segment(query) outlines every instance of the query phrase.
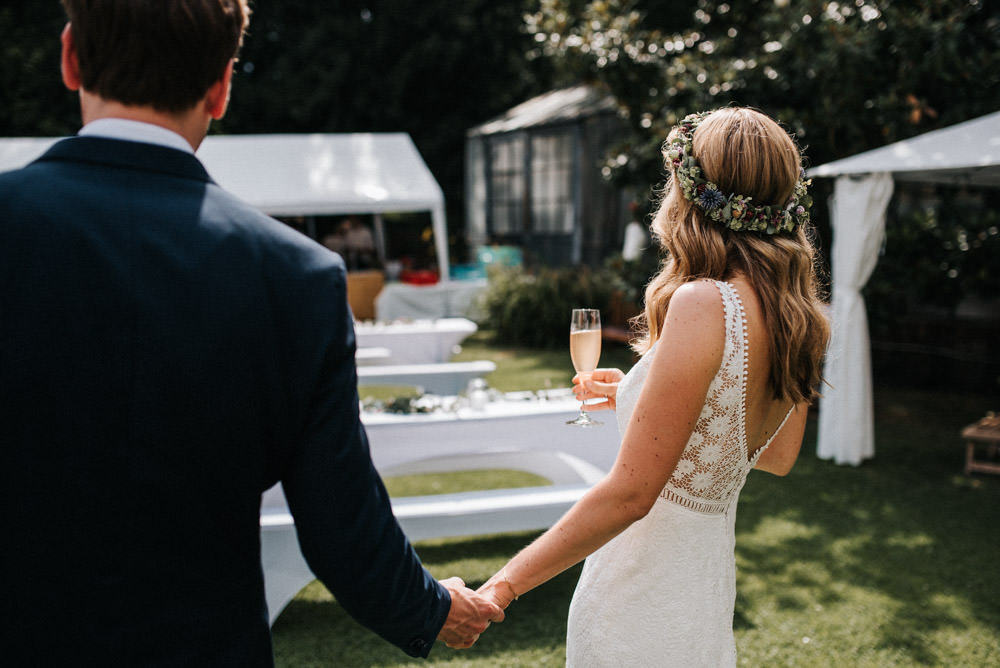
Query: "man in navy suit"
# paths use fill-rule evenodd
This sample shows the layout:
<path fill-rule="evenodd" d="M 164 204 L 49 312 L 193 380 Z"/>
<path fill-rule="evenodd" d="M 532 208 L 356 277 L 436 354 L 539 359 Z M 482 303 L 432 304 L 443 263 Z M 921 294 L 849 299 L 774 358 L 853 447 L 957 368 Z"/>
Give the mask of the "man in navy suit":
<path fill-rule="evenodd" d="M 439 583 L 427 573 L 392 515 L 386 490 L 373 467 L 358 410 L 354 333 L 340 257 L 221 190 L 193 155 L 212 121 L 226 112 L 234 61 L 247 23 L 247 0 L 63 0 L 70 20 L 62 34 L 62 76 L 67 87 L 79 93 L 84 127 L 23 169 L 0 175 L 0 458 L 4 509 L 2 663 L 14 666 L 265 666 L 273 663 L 259 552 L 259 508 L 262 491 L 282 481 L 308 564 L 352 616 L 412 656 L 426 656 L 437 638 L 454 647 L 468 647 L 502 611 L 452 578 Z"/>

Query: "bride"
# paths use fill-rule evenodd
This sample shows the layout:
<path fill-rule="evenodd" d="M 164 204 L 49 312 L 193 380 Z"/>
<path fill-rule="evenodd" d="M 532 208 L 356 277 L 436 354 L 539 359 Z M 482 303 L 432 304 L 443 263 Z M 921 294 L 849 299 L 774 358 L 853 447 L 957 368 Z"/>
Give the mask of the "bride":
<path fill-rule="evenodd" d="M 479 590 L 504 606 L 585 558 L 586 562 L 569 610 L 567 666 L 735 666 L 736 653 L 732 627 L 735 596 L 734 521 L 738 495 L 752 467 L 782 476 L 792 468 L 800 450 L 809 402 L 814 400 L 829 330 L 820 303 L 809 224 L 809 199 L 798 150 L 792 138 L 770 117 L 749 108 L 725 108 L 684 118 L 662 146 L 668 179 L 652 228 L 669 257 L 647 287 L 641 335 L 634 347 L 643 356 L 627 375 L 616 369 L 600 369 L 589 378 L 575 377 L 574 391 L 579 399 L 607 398 L 599 407 L 615 409 L 622 441 L 613 469 L 548 531 L 514 557 Z"/>

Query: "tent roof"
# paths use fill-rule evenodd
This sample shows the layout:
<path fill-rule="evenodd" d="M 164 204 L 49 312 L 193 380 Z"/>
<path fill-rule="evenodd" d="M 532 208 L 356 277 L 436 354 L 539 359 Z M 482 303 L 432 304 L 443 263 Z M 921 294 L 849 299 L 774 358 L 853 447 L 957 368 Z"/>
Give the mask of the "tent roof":
<path fill-rule="evenodd" d="M 205 138 L 197 154 L 211 176 L 224 188 L 265 213 L 274 216 L 297 216 L 429 211 L 432 217 L 439 270 L 446 279 L 450 274 L 443 193 L 407 133 L 339 134 L 214 135 Z M 38 157 L 60 138 L 0 138 L 0 172 L 19 168 Z"/>
<path fill-rule="evenodd" d="M 379 133 L 375 134 L 286 134 L 264 135 L 214 135 L 206 138 L 197 153 L 207 170 L 221 186 L 270 215 L 328 215 L 426 210 L 443 207 L 443 193 L 409 136 L 404 133 Z M 0 171 L 18 168 L 42 154 L 58 138 L 0 138 Z"/>
<path fill-rule="evenodd" d="M 207 137 L 197 153 L 210 173 L 223 187 L 270 215 L 316 215 L 424 210 L 443 206 L 442 191 L 408 135 L 404 133 L 378 134 L 322 134 L 216 135 Z"/>
<path fill-rule="evenodd" d="M 483 124 L 468 130 L 467 136 L 471 137 L 509 132 L 522 129 L 566 123 L 603 113 L 616 113 L 617 104 L 613 96 L 593 86 L 583 84 L 568 88 L 551 91 L 535 97 L 512 108 L 503 114 Z"/>
<path fill-rule="evenodd" d="M 1000 110 L 978 118 L 926 133 L 885 146 L 809 169 L 807 174 L 812 177 L 828 177 L 888 172 L 897 180 L 992 186 L 1000 185 Z"/>

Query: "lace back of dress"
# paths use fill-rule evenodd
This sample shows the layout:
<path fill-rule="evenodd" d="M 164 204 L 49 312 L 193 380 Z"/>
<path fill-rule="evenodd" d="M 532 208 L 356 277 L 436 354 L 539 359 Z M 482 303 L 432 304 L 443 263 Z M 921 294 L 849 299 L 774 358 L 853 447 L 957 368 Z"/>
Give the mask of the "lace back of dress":
<path fill-rule="evenodd" d="M 720 291 L 725 313 L 726 337 L 722 363 L 710 386 L 702 411 L 675 471 L 660 495 L 668 500 L 698 512 L 718 514 L 726 510 L 741 488 L 751 465 L 748 456 L 745 425 L 746 383 L 748 346 L 745 313 L 738 293 L 731 284 L 714 281 Z"/>

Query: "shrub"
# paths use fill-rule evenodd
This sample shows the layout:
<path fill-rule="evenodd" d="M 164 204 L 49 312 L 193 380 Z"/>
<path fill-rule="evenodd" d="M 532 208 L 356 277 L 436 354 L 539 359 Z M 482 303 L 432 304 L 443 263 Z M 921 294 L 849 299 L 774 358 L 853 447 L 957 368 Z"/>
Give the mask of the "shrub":
<path fill-rule="evenodd" d="M 520 345 L 537 348 L 564 347 L 568 345 L 570 315 L 573 308 L 596 308 L 601 310 L 603 319 L 607 317 L 612 294 L 620 288 L 621 279 L 609 270 L 580 266 L 569 268 L 545 268 L 529 273 L 517 268 L 499 268 L 491 270 L 488 289 L 483 300 L 483 326 L 494 333 L 498 341 L 511 345 Z"/>

